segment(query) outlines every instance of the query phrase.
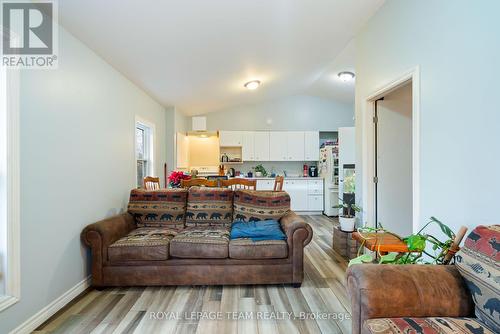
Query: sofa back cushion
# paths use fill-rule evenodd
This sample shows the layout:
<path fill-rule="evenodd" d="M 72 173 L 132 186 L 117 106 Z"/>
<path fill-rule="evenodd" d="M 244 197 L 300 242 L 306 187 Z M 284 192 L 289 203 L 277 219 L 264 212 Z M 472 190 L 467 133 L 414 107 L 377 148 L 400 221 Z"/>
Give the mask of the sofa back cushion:
<path fill-rule="evenodd" d="M 491 226 L 478 226 L 470 233 L 465 241 L 464 247 L 457 253 L 456 260 L 456 264 L 468 287 L 472 295 L 475 305 L 475 312 L 477 317 L 488 327 L 496 333 L 500 333 L 500 225 L 493 225 Z"/>
<path fill-rule="evenodd" d="M 140 189 L 133 189 L 130 194 L 130 198 L 128 208 L 128 212 L 133 215 L 138 227 L 167 227 L 180 229 L 184 227 L 184 222 L 187 199 L 187 190 L 183 189 L 165 189 L 148 191 Z"/>
<path fill-rule="evenodd" d="M 233 200 L 233 190 L 226 188 L 202 187 L 193 186 L 189 188 L 186 215 L 186 226 L 190 227 L 199 226 L 209 226 L 230 227 L 232 222 L 233 210 L 232 206 Z"/>
<path fill-rule="evenodd" d="M 290 209 L 290 197 L 287 193 L 282 191 L 278 192 L 268 191 L 244 190 L 236 190 L 234 194 L 234 221 L 254 222 L 268 220 L 278 220 L 286 214 Z"/>

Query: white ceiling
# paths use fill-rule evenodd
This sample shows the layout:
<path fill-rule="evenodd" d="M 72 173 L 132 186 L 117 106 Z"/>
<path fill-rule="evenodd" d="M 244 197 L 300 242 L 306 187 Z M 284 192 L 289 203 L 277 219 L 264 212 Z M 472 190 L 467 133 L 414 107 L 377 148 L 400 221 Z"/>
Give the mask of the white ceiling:
<path fill-rule="evenodd" d="M 63 26 L 130 79 L 164 105 L 174 105 L 187 114 L 200 114 L 241 104 L 252 103 L 293 94 L 311 94 L 352 102 L 354 94 L 353 85 L 340 85 L 334 76 L 338 70 L 354 69 L 354 49 L 352 44 L 343 52 L 356 33 L 385 0 L 155 0 L 59 0 L 59 18 Z M 242 85 L 253 78 L 263 81 L 262 87 L 255 91 L 247 91 Z"/>

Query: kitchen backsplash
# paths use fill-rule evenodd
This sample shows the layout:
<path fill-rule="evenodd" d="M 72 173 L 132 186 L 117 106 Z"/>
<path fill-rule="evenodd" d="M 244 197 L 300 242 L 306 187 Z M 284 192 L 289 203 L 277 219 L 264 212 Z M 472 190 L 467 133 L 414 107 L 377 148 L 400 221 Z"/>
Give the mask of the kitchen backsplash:
<path fill-rule="evenodd" d="M 245 162 L 241 165 L 234 165 L 228 167 L 233 167 L 236 171 L 240 171 L 244 174 L 248 173 L 248 171 L 252 171 L 252 168 L 261 163 L 268 173 L 269 174 L 274 171 L 276 174 L 283 175 L 283 170 L 286 170 L 288 175 L 291 176 L 296 175 L 301 176 L 303 173 L 303 165 L 306 164 L 309 166 L 318 164 L 315 162 L 290 162 L 282 161 L 280 162 Z"/>

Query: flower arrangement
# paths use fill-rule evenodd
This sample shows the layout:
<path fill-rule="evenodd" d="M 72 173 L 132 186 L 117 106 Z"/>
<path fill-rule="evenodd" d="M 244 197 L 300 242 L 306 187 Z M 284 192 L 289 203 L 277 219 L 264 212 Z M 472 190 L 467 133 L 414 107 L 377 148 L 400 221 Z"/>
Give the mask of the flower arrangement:
<path fill-rule="evenodd" d="M 191 179 L 191 176 L 181 171 L 172 171 L 168 178 L 169 183 L 170 187 L 175 188 L 179 188 L 181 185 L 181 180 L 187 180 Z"/>

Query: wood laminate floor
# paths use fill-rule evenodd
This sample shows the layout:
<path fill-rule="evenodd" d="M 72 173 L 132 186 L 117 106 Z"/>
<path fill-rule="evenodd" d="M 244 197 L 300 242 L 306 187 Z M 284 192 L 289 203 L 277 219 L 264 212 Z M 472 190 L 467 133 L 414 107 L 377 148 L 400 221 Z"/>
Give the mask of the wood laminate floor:
<path fill-rule="evenodd" d="M 313 241 L 305 248 L 305 277 L 301 288 L 297 289 L 287 285 L 249 286 L 156 287 L 138 288 L 110 288 L 102 291 L 92 290 L 64 309 L 51 319 L 37 329 L 34 333 L 166 333 L 261 333 L 351 333 L 350 308 L 345 288 L 345 279 L 346 261 L 332 250 L 332 228 L 334 221 L 324 216 L 305 216 L 314 231 Z"/>

